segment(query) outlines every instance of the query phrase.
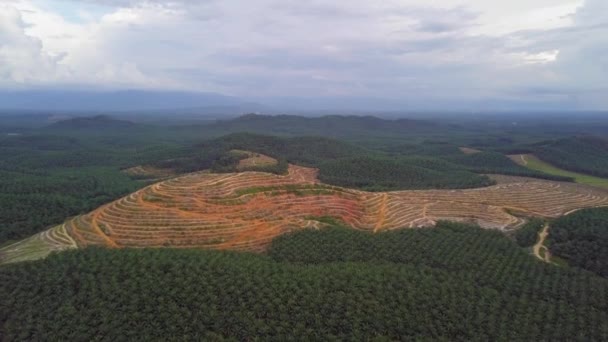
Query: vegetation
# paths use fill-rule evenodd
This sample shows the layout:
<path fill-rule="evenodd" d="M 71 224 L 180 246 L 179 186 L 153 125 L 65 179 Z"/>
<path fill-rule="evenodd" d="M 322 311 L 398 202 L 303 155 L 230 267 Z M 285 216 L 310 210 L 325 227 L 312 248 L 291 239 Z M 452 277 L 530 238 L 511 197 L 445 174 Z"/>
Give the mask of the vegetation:
<path fill-rule="evenodd" d="M 403 119 L 389 120 L 371 116 L 354 116 L 330 115 L 319 117 L 306 117 L 290 115 L 278 115 L 274 116 L 264 115 L 248 114 L 232 120 L 220 121 L 209 125 L 204 129 L 223 133 L 219 135 L 232 133 L 247 132 L 259 134 L 289 136 L 319 136 L 353 140 L 371 136 L 380 137 L 402 137 L 404 132 L 428 132 L 436 129 L 438 124 L 423 120 Z"/>
<path fill-rule="evenodd" d="M 110 168 L 96 167 L 74 169 L 62 168 L 55 168 L 44 170 L 40 169 L 23 172 L 0 170 L 0 236 L 0 243 L 10 240 L 14 240 L 31 235 L 48 227 L 62 222 L 67 218 L 74 215 L 87 212 L 118 197 L 136 190 L 142 184 L 136 182 L 125 175 Z"/>
<path fill-rule="evenodd" d="M 551 225 L 548 238 L 549 242 L 549 249 L 551 254 L 566 260 L 571 265 L 580 267 L 598 274 L 604 277 L 608 277 L 608 208 L 596 208 L 590 209 L 582 210 L 554 221 Z"/>
<path fill-rule="evenodd" d="M 608 140 L 589 136 L 576 137 L 560 139 L 536 147 L 535 153 L 540 159 L 558 167 L 567 170 L 594 176 L 603 177 L 608 177 Z"/>
<path fill-rule="evenodd" d="M 214 171 L 225 172 L 233 172 L 241 156 L 225 153 L 235 149 L 243 149 L 268 155 L 279 159 L 279 165 L 264 167 L 257 169 L 284 173 L 288 163 L 319 168 L 319 179 L 329 184 L 353 187 L 372 191 L 438 188 L 467 188 L 485 186 L 494 184 L 489 178 L 471 173 L 463 167 L 440 159 L 429 157 L 388 157 L 383 153 L 366 149 L 347 143 L 327 138 L 313 137 L 305 137 L 285 138 L 244 133 L 229 135 L 206 142 L 197 147 L 198 155 L 192 158 L 177 159 L 155 164 L 159 166 L 177 168 L 183 171 L 191 171 L 201 168 L 211 167 Z"/>
<path fill-rule="evenodd" d="M 608 188 L 608 178 L 602 178 L 588 175 L 566 170 L 560 169 L 537 158 L 533 155 L 522 155 L 526 163 L 526 167 L 543 172 L 547 174 L 551 174 L 557 176 L 565 177 L 569 177 L 578 183 L 590 185 L 599 187 Z"/>
<path fill-rule="evenodd" d="M 559 175 L 553 175 L 549 173 L 541 172 L 541 170 L 532 170 L 521 166 L 515 163 L 504 155 L 496 152 L 479 152 L 481 153 L 467 154 L 460 153 L 462 154 L 447 157 L 446 159 L 454 163 L 456 163 L 465 167 L 469 170 L 480 173 L 500 174 L 530 177 L 561 181 L 572 181 L 572 178 Z"/>
<path fill-rule="evenodd" d="M 608 205 L 608 196 L 590 188 L 573 185 L 564 186 L 551 182 L 508 179 L 501 186 L 459 190 L 426 190 L 368 193 L 356 190 L 317 183 L 316 170 L 300 166 L 291 166 L 287 175 L 275 175 L 257 172 L 247 172 L 227 175 L 202 172 L 166 180 L 140 190 L 86 214 L 71 218 L 63 224 L 78 246 L 101 245 L 112 247 L 209 247 L 235 250 L 264 251 L 274 238 L 289 229 L 320 226 L 319 222 L 311 222 L 310 217 L 333 216 L 351 228 L 378 231 L 395 228 L 428 226 L 434 221 L 443 219 L 478 223 L 487 228 L 506 229 L 522 222 L 511 211 L 533 213 L 540 216 L 556 217 L 577 209 Z M 0 259 L 9 260 L 22 257 L 20 251 L 0 248 Z M 65 239 L 52 239 L 53 246 L 65 247 Z"/>
<path fill-rule="evenodd" d="M 94 225 L 90 215 L 68 217 L 84 213 L 147 184 L 121 171 L 142 164 L 181 173 L 206 169 L 232 173 L 243 156 L 229 153 L 236 148 L 276 157 L 277 165 L 254 166 L 255 170 L 284 174 L 289 163 L 319 168 L 322 181 L 372 190 L 471 187 L 492 184 L 482 173 L 498 173 L 564 180 L 570 175 L 551 176 L 516 165 L 495 151 L 525 151 L 566 169 L 602 176 L 606 169 L 604 143 L 592 138 L 562 138 L 573 133 L 566 123 L 556 123 L 544 131 L 537 126 L 513 125 L 513 121 L 485 123 L 432 123 L 423 121 L 333 116 L 318 118 L 248 115 L 235 120 L 184 126 L 150 126 L 103 117 L 70 120 L 46 127 L 15 115 L 5 125 L 0 117 L 0 243 L 9 261 L 26 260 L 59 250 L 71 249 L 40 260 L 0 266 L 0 340 L 290 340 L 590 340 L 608 340 L 607 209 L 584 210 L 555 221 L 549 233 L 550 253 L 604 277 L 577 268 L 555 267 L 534 259 L 501 233 L 461 224 L 440 222 L 436 228 L 386 231 L 374 234 L 343 228 L 298 231 L 275 239 L 294 220 L 314 220 L 330 226 L 359 223 L 366 216 L 378 222 L 358 229 L 390 229 L 441 217 L 479 219 L 495 225 L 518 222 L 501 208 L 518 206 L 551 216 L 577 207 L 601 205 L 606 198 L 591 196 L 585 187 L 552 188 L 548 182 L 466 191 L 361 195 L 313 184 L 314 172 L 297 174 L 295 185 L 279 177 L 260 174 L 212 175 L 216 188 L 205 189 L 196 178 L 141 192 L 108 206 Z M 524 247 L 535 241 L 541 221 L 531 221 L 515 233 L 517 242 Z M 161 248 L 168 245 L 263 250 L 269 247 L 267 255 L 230 252 Z M 221 213 L 205 211 L 206 219 L 193 225 L 189 211 L 202 212 L 207 199 L 224 206 Z M 114 243 L 118 246 L 155 246 L 159 248 L 70 250 L 84 244 Z M 250 201 L 224 195 L 252 194 L 263 190 L 269 194 Z M 7 244 L 50 226 L 56 227 L 16 244 Z M 463 155 L 458 146 L 477 147 L 485 152 Z M 596 125 L 586 130 L 601 134 L 607 130 Z M 199 199 L 186 192 L 197 186 Z M 277 135 L 231 134 L 244 131 Z M 68 235 L 77 229 L 81 240 Z M 234 228 L 247 233 L 235 237 Z M 271 217 L 279 207 L 281 217 Z"/>
<path fill-rule="evenodd" d="M 495 183 L 486 176 L 481 176 L 471 173 L 460 167 L 436 160 L 426 160 L 422 158 L 404 158 L 368 157 L 350 157 L 324 162 L 319 165 L 319 178 L 322 182 L 347 187 L 352 187 L 372 191 L 382 191 L 398 189 L 459 188 L 469 188 L 487 186 Z"/>
<path fill-rule="evenodd" d="M 516 243 L 522 247 L 531 247 L 537 242 L 539 233 L 543 228 L 545 223 L 544 220 L 537 218 L 532 218 L 516 231 L 515 235 Z"/>
<path fill-rule="evenodd" d="M 247 340 L 255 337 L 261 340 L 287 340 L 295 338 L 306 340 L 411 340 L 420 339 L 461 341 L 484 340 L 605 340 L 608 336 L 608 281 L 588 273 L 546 265 L 533 259 L 500 233 L 458 224 L 440 223 L 436 229 L 404 230 L 373 234 L 337 228 L 318 231 L 303 231 L 282 237 L 273 244 L 268 256 L 200 250 L 136 249 L 129 250 L 91 249 L 59 253 L 41 261 L 0 267 L 0 340 Z"/>
<path fill-rule="evenodd" d="M 100 204 L 110 201 L 145 185 L 146 176 L 138 175 L 127 176 L 121 170 L 139 165 L 148 165 L 162 169 L 170 169 L 170 174 L 212 169 L 217 172 L 233 172 L 239 160 L 227 152 L 239 148 L 266 154 L 279 160 L 278 164 L 252 168 L 254 170 L 285 174 L 288 163 L 321 168 L 320 178 L 333 184 L 358 186 L 372 190 L 388 189 L 461 188 L 488 185 L 488 178 L 472 173 L 499 173 L 565 180 L 569 178 L 551 176 L 516 165 L 499 154 L 488 152 L 465 155 L 458 150 L 458 146 L 470 146 L 491 149 L 518 146 L 562 153 L 558 157 L 594 170 L 603 169 L 603 143 L 591 138 L 575 138 L 568 140 L 573 147 L 564 146 L 558 138 L 534 145 L 524 143 L 547 137 L 532 126 L 521 131 L 505 130 L 501 123 L 486 127 L 473 121 L 466 123 L 437 123 L 420 120 L 385 120 L 371 117 L 331 116 L 318 118 L 248 115 L 236 119 L 196 125 L 147 125 L 103 116 L 70 119 L 46 126 L 50 115 L 18 115 L 0 116 L 0 244 L 28 236 L 43 229 L 60 223 L 68 217 L 90 211 Z M 218 138 L 223 135 L 243 131 L 282 135 L 278 137 L 238 133 Z M 368 165 L 375 166 L 381 176 L 370 176 Z M 591 151 L 587 160 L 574 160 L 570 157 L 586 158 L 582 150 Z M 314 133 L 325 137 L 293 137 Z M 344 140 L 336 140 L 327 137 L 337 137 Z M 586 130 L 577 126 L 578 131 Z"/>

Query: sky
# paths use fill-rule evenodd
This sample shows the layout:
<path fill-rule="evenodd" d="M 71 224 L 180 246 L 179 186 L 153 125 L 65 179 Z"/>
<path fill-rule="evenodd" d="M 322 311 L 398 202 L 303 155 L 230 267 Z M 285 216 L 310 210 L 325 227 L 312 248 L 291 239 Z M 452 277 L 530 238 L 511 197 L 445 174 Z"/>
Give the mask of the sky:
<path fill-rule="evenodd" d="M 465 105 L 516 108 L 535 107 L 604 110 L 608 108 L 608 0 L 336 0 L 332 1 L 304 0 L 0 0 L 0 90 L 52 89 L 86 89 L 99 90 L 144 89 L 213 92 L 261 101 L 300 99 L 350 99 L 372 103 Z"/>

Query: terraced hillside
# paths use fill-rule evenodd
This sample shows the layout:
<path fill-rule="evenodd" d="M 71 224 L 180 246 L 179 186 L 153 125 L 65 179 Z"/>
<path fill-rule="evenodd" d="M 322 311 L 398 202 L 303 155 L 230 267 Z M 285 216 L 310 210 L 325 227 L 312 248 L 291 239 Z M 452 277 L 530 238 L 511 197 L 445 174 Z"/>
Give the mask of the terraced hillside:
<path fill-rule="evenodd" d="M 487 228 L 506 229 L 522 222 L 515 214 L 544 217 L 557 217 L 577 209 L 608 205 L 608 191 L 578 184 L 554 182 L 520 177 L 493 176 L 499 184 L 491 187 L 461 190 L 427 190 L 374 193 L 321 184 L 317 179 L 315 169 L 290 165 L 288 175 L 277 175 L 260 172 L 249 172 L 218 174 L 203 172 L 194 173 L 156 183 L 123 198 L 103 206 L 88 214 L 75 217 L 60 225 L 61 234 L 42 233 L 32 238 L 39 243 L 47 243 L 55 250 L 77 246 L 100 245 L 111 247 L 199 247 L 255 251 L 263 251 L 273 238 L 286 232 L 305 227 L 320 227 L 328 216 L 356 229 L 377 231 L 407 227 L 420 227 L 434 224 L 438 220 L 449 220 L 475 223 Z M 0 250 L 2 261 L 19 261 L 31 245 L 23 242 Z"/>
<path fill-rule="evenodd" d="M 57 251 L 61 251 L 78 247 L 73 238 L 67 233 L 65 223 L 34 235 L 29 238 L 23 240 L 0 249 L 0 264 L 40 259 L 45 257 L 52 252 Z"/>

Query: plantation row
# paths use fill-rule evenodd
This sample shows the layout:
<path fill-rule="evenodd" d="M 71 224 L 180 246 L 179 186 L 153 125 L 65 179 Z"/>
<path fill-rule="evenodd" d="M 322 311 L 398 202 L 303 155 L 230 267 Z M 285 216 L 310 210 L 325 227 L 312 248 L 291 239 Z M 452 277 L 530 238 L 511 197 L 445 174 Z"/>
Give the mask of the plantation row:
<path fill-rule="evenodd" d="M 548 144 L 535 147 L 534 152 L 536 156 L 545 161 L 560 168 L 573 171 L 601 177 L 608 177 L 608 143 L 605 139 L 593 137 L 571 137 L 573 138 L 559 139 Z"/>
<path fill-rule="evenodd" d="M 362 230 L 377 231 L 407 227 L 429 226 L 440 220 L 472 222 L 487 228 L 503 229 L 521 224 L 522 220 L 509 211 L 540 217 L 556 217 L 580 208 L 608 205 L 608 196 L 604 191 L 569 183 L 562 183 L 514 177 L 496 177 L 498 185 L 479 189 L 461 190 L 430 190 L 375 193 L 320 184 L 316 179 L 317 170 L 290 165 L 288 175 L 279 175 L 257 172 L 214 174 L 199 172 L 157 183 L 102 207 L 86 215 L 78 216 L 64 223 L 67 231 L 81 247 L 89 245 L 103 245 L 111 247 L 197 247 L 257 251 L 263 251 L 274 238 L 287 232 L 305 227 L 319 227 L 325 225 L 321 217 L 330 217 L 347 226 Z"/>
<path fill-rule="evenodd" d="M 42 261 L 0 267 L 0 340 L 26 340 L 80 341 L 103 340 L 249 340 L 253 339 L 283 341 L 294 339 L 315 341 L 334 340 L 534 341 L 547 340 L 592 341 L 608 340 L 608 281 L 589 273 L 548 265 L 535 260 L 502 234 L 469 226 L 442 222 L 434 229 L 393 231 L 374 234 L 346 229 L 308 230 L 282 236 L 273 242 L 268 256 L 218 251 L 163 249 L 89 249 L 56 254 Z"/>
<path fill-rule="evenodd" d="M 608 208 L 597 208 L 582 210 L 571 215 L 562 217 L 552 223 L 548 238 L 548 244 L 551 254 L 566 260 L 571 265 L 583 268 L 602 276 L 608 278 Z"/>

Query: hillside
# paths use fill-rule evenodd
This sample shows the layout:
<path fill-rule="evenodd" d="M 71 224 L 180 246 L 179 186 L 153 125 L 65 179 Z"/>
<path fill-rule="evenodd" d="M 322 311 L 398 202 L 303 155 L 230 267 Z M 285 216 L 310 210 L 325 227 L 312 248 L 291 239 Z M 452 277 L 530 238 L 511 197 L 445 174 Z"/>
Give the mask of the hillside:
<path fill-rule="evenodd" d="M 532 154 L 520 154 L 518 155 L 509 155 L 509 158 L 515 162 L 529 169 L 534 170 L 559 177 L 569 178 L 578 183 L 589 185 L 602 188 L 608 188 L 608 178 L 597 177 L 578 172 L 570 171 L 557 167 L 542 160 Z"/>
<path fill-rule="evenodd" d="M 608 177 L 608 140 L 596 137 L 585 136 L 560 139 L 539 145 L 534 147 L 534 152 L 537 157 L 544 161 L 563 169 L 595 176 L 604 177 Z"/>
<path fill-rule="evenodd" d="M 554 218 L 576 209 L 608 205 L 608 192 L 571 183 L 559 183 L 526 178 L 497 176 L 498 185 L 478 189 L 462 190 L 423 190 L 380 192 L 369 192 L 324 184 L 316 180 L 317 170 L 290 164 L 287 176 L 260 172 L 223 173 L 219 174 L 200 172 L 169 179 L 146 187 L 123 198 L 100 207 L 92 212 L 69 219 L 64 223 L 29 239 L 0 249 L 0 261 L 13 262 L 40 257 L 52 251 L 78 247 L 96 246 L 117 247 L 159 247 L 204 248 L 255 251 L 264 251 L 274 238 L 291 231 L 309 227 L 317 228 L 336 222 L 356 229 L 376 232 L 401 228 L 429 226 L 441 220 L 477 223 L 483 227 L 503 230 L 515 228 L 524 221 L 514 214 L 539 217 Z"/>
<path fill-rule="evenodd" d="M 277 165 L 257 170 L 281 174 L 286 172 L 288 163 L 319 168 L 321 177 L 330 177 L 335 185 L 348 185 L 350 172 L 359 179 L 367 179 L 361 188 L 383 190 L 480 187 L 488 184 L 488 178 L 467 171 L 463 167 L 427 156 L 423 158 L 390 156 L 395 162 L 387 161 L 387 154 L 382 151 L 372 150 L 360 145 L 325 137 L 293 137 L 285 138 L 243 133 L 233 134 L 215 139 L 208 139 L 194 128 L 194 137 L 184 136 L 169 129 L 125 122 L 106 117 L 99 117 L 64 121 L 57 125 L 78 128 L 45 129 L 27 134 L 0 137 L 0 220 L 0 244 L 12 240 L 22 239 L 61 222 L 67 217 L 86 213 L 101 205 L 142 187 L 150 179 L 210 169 L 216 172 L 236 172 L 240 158 L 229 155 L 232 150 L 247 150 L 277 159 Z M 374 163 L 381 159 L 384 171 L 381 175 L 370 175 L 367 169 L 354 166 L 344 169 L 332 167 L 333 162 L 345 158 L 363 158 L 364 163 Z M 148 176 L 141 170 L 156 170 L 155 175 Z"/>
<path fill-rule="evenodd" d="M 367 190 L 393 190 L 443 188 L 471 188 L 492 185 L 492 181 L 486 177 L 470 172 L 462 166 L 431 157 L 394 157 L 388 158 L 385 154 L 331 138 L 321 137 L 281 137 L 244 133 L 237 133 L 210 140 L 184 150 L 184 157 L 152 163 L 157 167 L 171 168 L 179 172 L 189 172 L 210 169 L 215 171 L 232 172 L 237 170 L 238 160 L 225 155 L 232 150 L 246 150 L 270 156 L 289 163 L 318 168 L 320 179 L 331 185 L 346 186 Z"/>

